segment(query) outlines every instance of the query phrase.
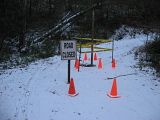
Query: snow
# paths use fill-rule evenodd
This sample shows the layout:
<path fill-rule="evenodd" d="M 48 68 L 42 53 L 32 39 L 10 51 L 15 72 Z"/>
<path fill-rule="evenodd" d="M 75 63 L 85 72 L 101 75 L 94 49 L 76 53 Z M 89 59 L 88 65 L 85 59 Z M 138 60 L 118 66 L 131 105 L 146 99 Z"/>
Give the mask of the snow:
<path fill-rule="evenodd" d="M 117 66 L 115 70 L 111 68 L 111 52 L 103 52 L 97 53 L 97 57 L 102 58 L 103 64 L 103 68 L 99 70 L 97 67 L 81 67 L 79 72 L 74 69 L 74 61 L 71 61 L 71 75 L 74 79 L 75 85 L 76 90 L 79 95 L 71 98 L 68 94 L 69 85 L 65 83 L 67 83 L 67 61 L 62 61 L 60 56 L 52 57 L 44 60 L 40 60 L 31 64 L 25 68 L 19 68 L 15 69 L 7 70 L 5 74 L 0 75 L 0 120 L 69 120 L 103 120 L 107 119 L 116 120 L 160 120 L 160 87 L 160 83 L 156 77 L 149 73 L 142 71 L 135 67 L 138 61 L 134 60 L 134 49 L 144 44 L 146 39 L 146 36 L 142 34 L 134 36 L 136 38 L 131 38 L 127 36 L 123 39 L 119 41 L 115 41 L 115 54 L 114 56 L 117 62 Z M 118 94 L 122 97 L 118 98 L 111 98 L 106 95 L 109 93 L 112 86 L 112 79 L 108 79 L 106 78 L 125 74 L 129 74 L 131 73 L 137 73 L 132 75 L 120 77 L 117 80 Z M 111 43 L 106 43 L 98 46 L 104 47 L 111 48 Z M 98 61 L 94 62 L 94 64 L 97 65 Z M 87 57 L 90 57 L 89 53 Z"/>

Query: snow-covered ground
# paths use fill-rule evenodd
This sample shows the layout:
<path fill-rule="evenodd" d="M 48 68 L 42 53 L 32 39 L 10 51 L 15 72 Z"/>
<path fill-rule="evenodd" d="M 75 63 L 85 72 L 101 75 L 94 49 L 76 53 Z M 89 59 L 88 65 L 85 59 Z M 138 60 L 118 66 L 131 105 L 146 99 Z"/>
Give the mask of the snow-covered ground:
<path fill-rule="evenodd" d="M 9 70 L 7 70 L 5 74 L 0 75 L 0 120 L 160 120 L 160 82 L 158 82 L 157 78 L 148 73 L 143 71 L 139 71 L 139 69 L 134 67 L 138 61 L 134 60 L 134 54 L 133 49 L 139 46 L 145 44 L 146 36 L 142 34 L 132 38 L 126 37 L 120 41 L 115 41 L 115 58 L 117 62 L 117 66 L 115 70 L 111 68 L 111 52 L 105 52 L 97 53 L 98 57 L 102 58 L 103 64 L 103 69 L 99 69 L 96 67 L 81 67 L 79 72 L 74 69 L 74 61 L 72 61 L 71 70 L 71 75 L 74 79 L 76 91 L 80 94 L 78 96 L 72 97 L 68 96 L 68 91 L 69 85 L 65 83 L 67 83 L 67 61 L 61 61 L 60 55 L 43 60 L 40 60 L 31 64 L 25 68 L 20 68 Z M 118 94 L 122 97 L 118 98 L 110 98 L 106 95 L 109 93 L 112 86 L 112 79 L 108 80 L 107 78 L 119 75 L 128 74 L 131 73 L 135 73 L 137 74 L 117 78 Z M 103 47 L 107 47 L 111 48 L 111 43 L 100 44 L 99 46 Z M 97 65 L 97 61 L 93 63 Z"/>

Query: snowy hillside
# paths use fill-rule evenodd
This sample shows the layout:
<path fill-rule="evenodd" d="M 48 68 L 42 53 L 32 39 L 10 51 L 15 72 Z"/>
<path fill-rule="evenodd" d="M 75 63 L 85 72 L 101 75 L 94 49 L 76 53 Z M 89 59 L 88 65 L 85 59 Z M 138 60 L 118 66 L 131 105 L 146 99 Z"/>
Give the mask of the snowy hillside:
<path fill-rule="evenodd" d="M 143 71 L 139 71 L 139 69 L 135 67 L 138 61 L 134 60 L 134 51 L 136 47 L 143 45 L 146 39 L 146 35 L 140 34 L 142 35 L 136 35 L 135 38 L 126 37 L 119 41 L 115 41 L 115 58 L 117 62 L 117 67 L 114 69 L 112 69 L 111 64 L 111 52 L 105 52 L 97 53 L 98 57 L 102 59 L 103 64 L 103 68 L 98 70 L 97 66 L 95 67 L 80 67 L 80 72 L 77 72 L 74 68 L 74 61 L 72 61 L 71 70 L 71 75 L 74 79 L 76 91 L 80 95 L 73 97 L 68 96 L 68 91 L 69 85 L 65 83 L 67 83 L 67 61 L 61 61 L 60 55 L 43 60 L 40 60 L 31 64 L 25 68 L 19 68 L 15 69 L 7 70 L 5 74 L 0 75 L 0 120 L 160 120 L 160 83 L 155 77 L 150 74 Z M 111 89 L 113 80 L 106 78 L 127 74 L 133 74 L 117 78 L 118 94 L 122 97 L 118 98 L 111 98 L 107 96 Z M 100 44 L 99 46 L 111 48 L 111 43 Z M 98 61 L 93 63 L 97 65 Z M 87 57 L 90 57 L 89 53 Z"/>

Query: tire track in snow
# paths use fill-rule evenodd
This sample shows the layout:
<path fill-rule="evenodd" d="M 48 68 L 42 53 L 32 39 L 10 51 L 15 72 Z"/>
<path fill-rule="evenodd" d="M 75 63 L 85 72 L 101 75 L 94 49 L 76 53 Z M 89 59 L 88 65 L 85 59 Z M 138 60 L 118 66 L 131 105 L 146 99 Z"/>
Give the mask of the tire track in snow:
<path fill-rule="evenodd" d="M 36 94 L 38 97 L 40 93 L 37 91 L 37 87 L 39 86 L 40 81 L 37 81 L 42 79 L 39 79 L 39 75 L 42 75 L 44 71 L 48 70 L 49 69 L 53 69 L 52 67 L 54 66 L 54 70 L 53 73 L 55 73 L 58 69 L 61 64 L 62 64 L 64 63 L 58 60 L 55 62 L 54 61 L 50 67 L 48 67 L 48 66 L 42 69 L 37 71 L 32 74 L 33 76 L 29 79 L 26 87 L 28 92 L 26 94 L 26 103 L 25 101 L 26 105 L 25 104 L 26 108 L 25 106 L 26 110 L 26 113 L 27 119 L 31 113 L 29 112 L 32 112 L 33 109 L 33 104 L 30 102 L 34 102 L 32 98 L 34 98 Z M 29 107 L 32 108 L 32 109 L 29 109 Z M 56 66 L 53 65 L 57 64 Z M 49 81 L 48 81 L 49 83 L 51 82 Z M 43 77 L 45 77 L 44 75 Z M 31 105 L 32 107 L 30 107 Z M 34 86 L 35 85 L 37 86 Z"/>

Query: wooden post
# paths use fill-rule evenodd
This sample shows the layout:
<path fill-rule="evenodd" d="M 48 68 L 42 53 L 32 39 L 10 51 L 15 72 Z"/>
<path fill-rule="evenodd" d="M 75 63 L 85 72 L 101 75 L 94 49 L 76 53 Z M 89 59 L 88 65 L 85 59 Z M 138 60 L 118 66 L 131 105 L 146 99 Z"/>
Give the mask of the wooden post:
<path fill-rule="evenodd" d="M 114 38 L 112 41 L 112 62 L 114 58 Z"/>
<path fill-rule="evenodd" d="M 93 54 L 94 48 L 93 44 L 94 34 L 94 30 L 95 16 L 95 11 L 93 7 L 92 14 L 92 40 L 91 44 L 92 42 L 91 47 L 91 66 L 93 66 Z"/>
<path fill-rule="evenodd" d="M 81 56 L 81 41 L 80 43 L 80 47 L 79 60 L 79 66 L 80 66 Z M 79 69 L 80 67 L 78 67 L 78 71 L 79 73 Z"/>

